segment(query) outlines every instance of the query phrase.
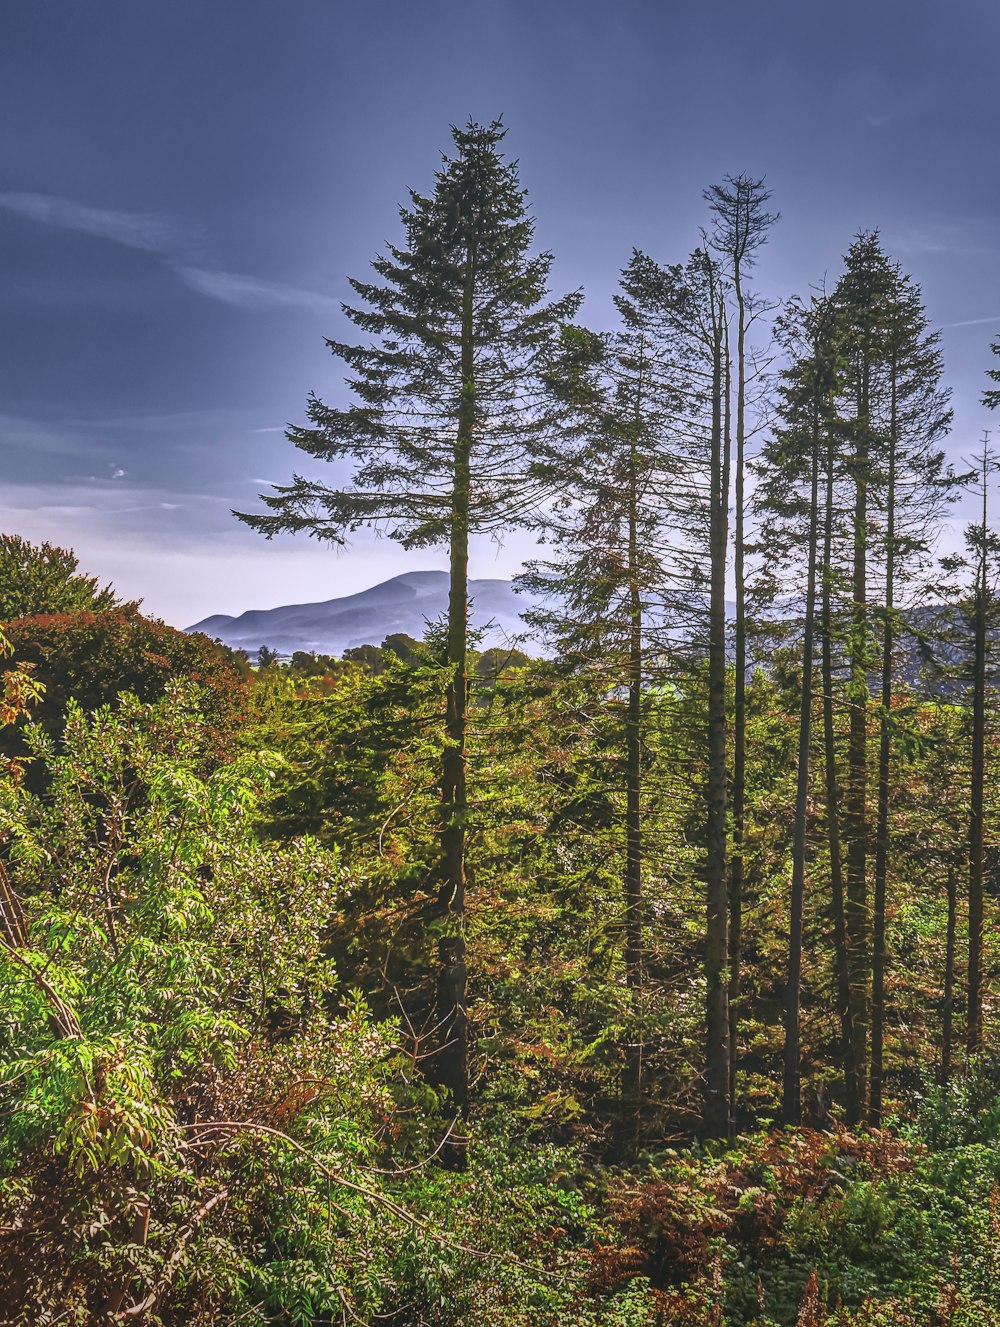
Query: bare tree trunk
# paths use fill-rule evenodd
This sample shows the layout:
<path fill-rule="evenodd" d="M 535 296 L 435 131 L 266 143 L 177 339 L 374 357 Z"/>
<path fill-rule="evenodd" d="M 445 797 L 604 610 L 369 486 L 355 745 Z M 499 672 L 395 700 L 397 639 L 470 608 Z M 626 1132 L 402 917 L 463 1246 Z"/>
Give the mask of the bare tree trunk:
<path fill-rule="evenodd" d="M 785 1124 L 798 1125 L 801 1119 L 800 1041 L 801 979 L 804 920 L 805 870 L 808 833 L 808 807 L 813 689 L 814 638 L 819 507 L 819 403 L 816 399 L 813 412 L 809 535 L 806 596 L 802 654 L 802 668 L 795 815 L 793 836 L 789 939 L 789 956 L 785 1019 L 785 1040 L 782 1114 Z"/>
<path fill-rule="evenodd" d="M 744 529 L 745 505 L 746 317 L 746 302 L 742 286 L 741 253 L 738 248 L 734 256 L 734 282 L 738 313 L 737 344 L 734 569 L 735 593 L 734 644 L 734 737 L 732 795 L 732 851 L 730 867 L 730 987 L 729 991 L 730 1051 L 730 1104 L 735 1126 L 739 1005 L 741 975 L 742 919 L 745 882 L 744 842 L 745 820 L 746 720 L 746 680 L 747 658 L 746 628 L 745 539 Z"/>
<path fill-rule="evenodd" d="M 438 1039 L 436 1078 L 449 1090 L 454 1108 L 464 1120 L 468 1112 L 468 1059 L 467 972 L 465 958 L 465 845 L 467 814 L 466 760 L 468 679 L 467 672 L 469 527 L 471 499 L 471 457 L 475 420 L 475 394 L 473 348 L 473 296 L 475 276 L 475 255 L 469 253 L 465 285 L 462 328 L 463 399 L 454 450 L 454 483 L 450 548 L 450 583 L 448 625 L 448 652 L 449 680 L 446 702 L 446 740 L 442 765 L 441 908 L 452 924 L 439 941 L 439 967 L 436 1016 Z M 465 1137 L 455 1130 L 443 1158 L 453 1168 L 465 1168 Z"/>
<path fill-rule="evenodd" d="M 728 536 L 728 496 L 723 482 L 730 466 L 722 420 L 724 375 L 723 316 L 721 301 L 712 285 L 713 327 L 710 553 L 710 581 L 707 743 L 708 760 L 706 856 L 706 1058 L 704 1128 L 710 1137 L 726 1137 L 730 1127 L 729 1079 L 728 950 L 727 809 L 726 631 L 725 597 Z"/>
<path fill-rule="evenodd" d="M 987 561 L 987 472 L 984 458 L 982 500 L 982 534 L 974 606 L 973 717 L 970 769 L 970 812 L 968 842 L 968 906 L 967 1049 L 971 1054 L 981 1049 L 983 1034 L 983 979 L 982 974 L 984 843 L 986 667 L 988 572 Z"/>
<path fill-rule="evenodd" d="M 887 522 L 886 541 L 886 578 L 881 679 L 878 782 L 875 848 L 872 954 L 872 1006 L 871 1059 L 868 1118 L 871 1128 L 881 1127 L 883 1107 L 883 1075 L 885 1019 L 886 923 L 886 893 L 889 851 L 889 811 L 891 765 L 890 732 L 894 631 L 894 598 L 896 567 L 896 546 L 895 523 L 897 446 L 896 439 L 896 372 L 893 364 L 890 388 L 892 394 L 890 448 L 886 495 Z"/>
<path fill-rule="evenodd" d="M 947 879 L 947 929 L 942 1017 L 942 1055 L 940 1073 L 940 1084 L 947 1089 L 951 1078 L 954 1034 L 953 1029 L 957 915 L 957 890 L 956 873 L 953 865 L 949 863 Z"/>
<path fill-rule="evenodd" d="M 850 637 L 849 724 L 846 784 L 844 802 L 844 836 L 846 840 L 846 913 L 848 970 L 852 1009 L 853 1055 L 860 1102 L 864 1102 L 868 1039 L 867 1023 L 869 962 L 868 953 L 867 827 L 867 681 L 868 629 L 867 592 L 870 372 L 867 362 L 863 366 L 859 394 L 855 453 L 853 459 L 855 502 L 853 518 L 853 565 Z"/>
<path fill-rule="evenodd" d="M 834 693 L 832 597 L 832 545 L 835 516 L 834 503 L 834 470 L 833 443 L 832 437 L 827 450 L 827 459 L 821 616 L 825 786 L 831 901 L 834 922 L 835 970 L 844 1066 L 846 1116 L 848 1124 L 856 1124 L 860 1119 L 861 1093 L 854 1055 L 853 1011 L 848 962 L 848 948 L 842 850 L 840 835 L 840 800 L 833 699 Z"/>
<path fill-rule="evenodd" d="M 625 875 L 626 925 L 625 959 L 626 981 L 630 993 L 634 1023 L 628 1046 L 623 1084 L 623 1098 L 626 1109 L 633 1118 L 637 1118 L 641 1107 L 642 1075 L 641 1011 L 642 995 L 642 873 L 643 851 L 641 810 L 642 775 L 641 726 L 643 652 L 642 629 L 642 604 L 639 581 L 639 556 L 637 527 L 635 458 L 633 449 L 629 512 L 629 534 L 628 539 L 630 615 L 626 733 L 626 852 Z"/>

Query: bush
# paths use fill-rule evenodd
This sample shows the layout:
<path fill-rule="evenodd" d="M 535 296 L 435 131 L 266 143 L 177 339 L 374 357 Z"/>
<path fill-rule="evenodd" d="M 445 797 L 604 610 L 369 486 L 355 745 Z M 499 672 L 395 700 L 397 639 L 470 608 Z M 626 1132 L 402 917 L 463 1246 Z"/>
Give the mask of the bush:
<path fill-rule="evenodd" d="M 200 688 L 200 707 L 216 750 L 224 749 L 244 716 L 249 668 L 244 659 L 200 633 L 187 634 L 139 613 L 133 605 L 103 611 L 79 610 L 22 618 L 8 623 L 4 630 L 11 646 L 11 668 L 30 668 L 36 681 L 44 687 L 44 697 L 34 712 L 37 720 L 50 734 L 61 732 L 71 697 L 86 711 L 112 702 L 125 691 L 148 703 L 163 696 L 170 681 L 185 679 Z"/>

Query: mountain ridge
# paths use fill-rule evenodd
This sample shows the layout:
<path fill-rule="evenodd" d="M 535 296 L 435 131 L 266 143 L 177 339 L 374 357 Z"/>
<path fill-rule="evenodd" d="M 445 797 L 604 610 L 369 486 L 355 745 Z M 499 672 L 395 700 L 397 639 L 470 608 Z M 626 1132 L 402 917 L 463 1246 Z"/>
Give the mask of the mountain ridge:
<path fill-rule="evenodd" d="M 428 625 L 447 613 L 449 577 L 443 570 L 409 571 L 352 594 L 321 601 L 284 605 L 268 609 L 249 609 L 238 615 L 214 614 L 184 629 L 188 632 L 201 632 L 254 655 L 264 645 L 285 656 L 300 651 L 335 655 L 364 644 L 377 644 L 397 631 L 422 639 Z M 520 615 L 532 606 L 532 597 L 516 593 L 510 580 L 485 578 L 469 581 L 472 629 L 484 631 L 482 646 L 504 645 L 530 634 Z"/>

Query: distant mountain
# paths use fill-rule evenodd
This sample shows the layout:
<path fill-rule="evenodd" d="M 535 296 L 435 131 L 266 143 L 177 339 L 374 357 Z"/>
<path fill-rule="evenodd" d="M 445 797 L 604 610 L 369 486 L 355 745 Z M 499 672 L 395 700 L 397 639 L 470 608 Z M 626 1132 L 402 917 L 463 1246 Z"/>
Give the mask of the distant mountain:
<path fill-rule="evenodd" d="M 400 632 L 421 639 L 429 623 L 441 618 L 447 612 L 449 575 L 441 571 L 418 571 L 403 574 L 355 594 L 322 602 L 286 606 L 263 610 L 249 610 L 238 616 L 213 615 L 185 629 L 190 632 L 198 631 L 254 655 L 263 644 L 285 656 L 300 651 L 339 655 L 346 649 L 366 644 L 380 644 L 388 634 Z M 484 646 L 501 646 L 527 631 L 519 615 L 531 606 L 529 597 L 515 594 L 510 581 L 498 579 L 471 580 L 472 627 L 485 629 Z"/>

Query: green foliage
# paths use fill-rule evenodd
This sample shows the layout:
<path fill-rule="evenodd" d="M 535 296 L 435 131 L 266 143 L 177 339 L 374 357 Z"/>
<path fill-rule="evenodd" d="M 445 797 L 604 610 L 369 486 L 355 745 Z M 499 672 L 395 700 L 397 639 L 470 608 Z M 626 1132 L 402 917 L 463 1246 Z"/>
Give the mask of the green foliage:
<path fill-rule="evenodd" d="M 86 610 L 99 612 L 123 605 L 110 585 L 99 587 L 98 577 L 90 577 L 78 571 L 78 560 L 73 551 L 46 542 L 36 545 L 13 533 L 0 533 L 0 622 L 37 615 Z M 134 609 L 138 604 L 127 605 Z"/>
<path fill-rule="evenodd" d="M 891 643 L 933 634 L 893 598 L 925 573 L 937 518 L 956 486 L 938 445 L 950 421 L 939 350 L 914 287 L 871 234 L 857 237 L 832 295 L 786 313 L 777 435 L 760 449 L 760 541 L 761 591 L 770 594 L 819 554 L 828 658 L 810 694 L 795 621 L 761 631 L 762 670 L 747 678 L 725 667 L 726 493 L 752 431 L 742 396 L 745 327 L 763 311 L 740 286 L 769 223 L 760 184 L 742 175 L 709 192 L 718 250 L 736 289 L 735 361 L 724 337 L 733 293 L 706 249 L 681 268 L 634 253 L 617 299 L 623 330 L 608 338 L 571 325 L 580 296 L 549 302 L 550 254 L 532 255 L 533 223 L 499 123 L 458 129 L 429 196 L 410 194 L 400 245 L 386 248 L 347 313 L 363 340 L 329 346 L 348 367 L 352 403 L 340 409 L 313 398 L 291 441 L 315 458 L 354 465 L 346 489 L 296 477 L 247 522 L 267 535 L 296 529 L 337 542 L 370 525 L 409 547 L 451 543 L 454 569 L 450 622 L 329 657 L 261 649 L 256 662 L 149 620 L 79 571 L 71 551 L 0 536 L 0 1102 L 0 1320 L 13 1324 L 307 1327 L 391 1321 L 418 1327 L 965 1327 L 1000 1322 L 1000 1082 L 993 1026 L 980 1055 L 978 975 L 1000 964 L 994 864 L 1000 801 L 991 708 L 979 687 L 976 759 L 956 676 L 950 695 L 926 696 L 895 665 Z M 467 647 L 467 537 L 530 522 L 543 499 L 564 556 L 529 573 L 563 602 L 546 620 L 561 648 L 557 661 Z M 711 1143 L 728 1112 L 702 1109 L 727 1075 L 722 985 L 736 899 L 742 921 L 734 1115 L 741 1136 Z M 845 1038 L 869 1020 L 878 1031 L 878 1130 L 846 1130 Z M 786 1015 L 801 1034 L 787 1097 L 816 1127 L 775 1131 Z M 805 943 L 789 942 L 792 819 Z M 995 552 L 985 523 L 989 452 L 982 453 L 983 525 L 970 528 L 969 556 Z M 724 825 L 728 763 L 738 766 L 738 829 Z M 728 720 L 738 705 L 746 727 L 745 771 Z M 877 704 L 868 696 L 881 638 L 885 681 Z M 985 952 L 956 962 L 956 940 L 979 935 Z M 704 596 L 711 580 L 715 611 L 705 658 Z M 469 1068 L 472 1111 L 451 1115 Z M 797 780 L 800 722 L 814 749 Z M 834 886 L 843 845 L 847 909 Z M 741 866 L 727 880 L 727 830 Z M 462 1076 L 440 1072 L 450 1045 Z M 978 607 L 991 582 L 980 558 Z"/>
<path fill-rule="evenodd" d="M 32 752 L 47 763 L 50 777 L 42 797 L 8 780 L 0 797 L 0 840 L 6 847 L 2 1006 L 4 1224 L 26 1232 L 15 1260 L 7 1264 L 5 1295 L 44 1322 L 68 1309 L 71 1321 L 88 1322 L 119 1292 L 132 1302 L 152 1295 L 151 1313 L 166 1302 L 218 1304 L 212 1267 L 222 1257 L 234 1284 L 250 1247 L 263 1248 L 262 1270 L 277 1256 L 268 1232 L 285 1227 L 296 1249 L 313 1217 L 295 1212 L 293 1178 L 311 1152 L 325 1170 L 352 1173 L 376 1146 L 375 1122 L 385 1113 L 379 1066 L 386 1043 L 341 996 L 320 939 L 342 877 L 335 856 L 306 841 L 271 850 L 256 846 L 251 831 L 253 808 L 273 773 L 275 760 L 246 757 L 199 775 L 207 728 L 176 684 L 152 707 L 126 696 L 119 711 L 104 709 L 89 719 L 71 702 L 60 748 L 37 726 L 27 732 Z M 170 1286 L 158 1281 L 179 1241 L 182 1257 Z M 209 1202 L 218 1219 L 201 1230 L 199 1213 Z M 129 1232 L 139 1222 L 143 1247 L 131 1251 Z M 41 1238 L 30 1235 L 42 1210 L 48 1213 Z M 187 1244 L 205 1241 L 206 1267 Z"/>
<path fill-rule="evenodd" d="M 28 668 L 45 693 L 35 712 L 37 720 L 49 733 L 58 734 L 64 723 L 72 700 L 86 711 L 113 702 L 121 692 L 129 692 L 149 702 L 163 695 L 170 681 L 183 677 L 199 687 L 202 712 L 212 728 L 214 747 L 221 750 L 241 721 L 245 704 L 245 681 L 249 670 L 243 658 L 199 633 L 188 634 L 140 614 L 132 604 L 100 611 L 82 610 L 22 618 L 6 625 L 12 661 L 18 668 Z M 8 736 L 5 740 L 8 747 L 19 744 Z"/>
<path fill-rule="evenodd" d="M 351 280 L 359 305 L 345 307 L 346 316 L 365 335 L 361 344 L 326 342 L 347 368 L 355 401 L 343 409 L 310 397 L 308 426 L 291 427 L 287 436 L 299 449 L 322 460 L 348 459 L 357 467 L 350 487 L 338 488 L 299 476 L 261 497 L 269 512 L 239 518 L 269 537 L 281 531 L 302 531 L 339 544 L 360 527 L 376 527 L 409 548 L 448 543 L 459 531 L 489 531 L 524 522 L 526 508 L 539 486 L 530 466 L 547 444 L 559 419 L 559 408 L 542 393 L 561 325 L 574 315 L 583 297 L 578 293 L 546 302 L 551 254 L 531 254 L 534 228 L 515 162 L 506 161 L 500 147 L 506 131 L 500 123 L 453 128 L 454 156 L 443 158 L 428 197 L 411 190 L 409 205 L 399 209 L 404 236 L 371 263 L 376 281 Z M 462 436 L 465 460 L 456 462 L 455 438 Z"/>

